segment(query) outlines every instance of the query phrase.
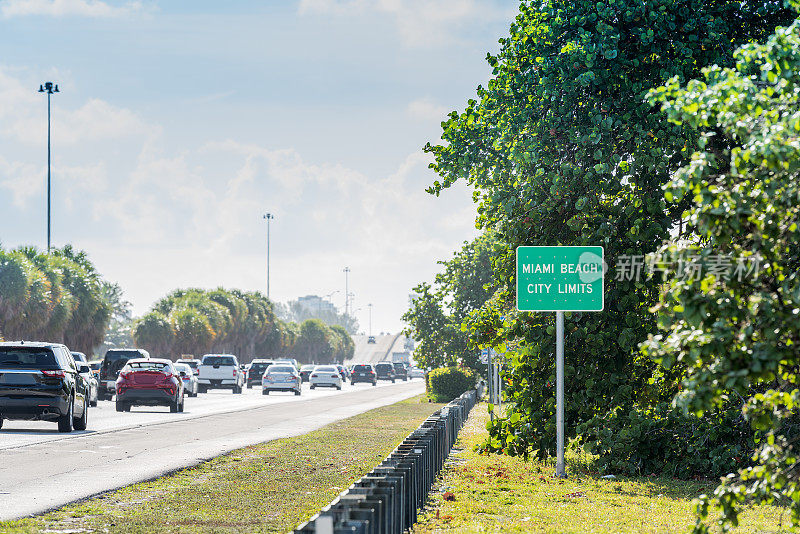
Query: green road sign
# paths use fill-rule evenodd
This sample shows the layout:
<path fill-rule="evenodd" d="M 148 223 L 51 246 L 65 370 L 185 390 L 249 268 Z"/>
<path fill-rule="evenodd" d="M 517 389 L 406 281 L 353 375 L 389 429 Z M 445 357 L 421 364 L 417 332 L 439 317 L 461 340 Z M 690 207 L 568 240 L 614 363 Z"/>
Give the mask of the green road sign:
<path fill-rule="evenodd" d="M 602 311 L 604 307 L 604 267 L 602 246 L 519 246 L 517 250 L 516 258 L 517 278 L 517 310 L 522 311 Z"/>

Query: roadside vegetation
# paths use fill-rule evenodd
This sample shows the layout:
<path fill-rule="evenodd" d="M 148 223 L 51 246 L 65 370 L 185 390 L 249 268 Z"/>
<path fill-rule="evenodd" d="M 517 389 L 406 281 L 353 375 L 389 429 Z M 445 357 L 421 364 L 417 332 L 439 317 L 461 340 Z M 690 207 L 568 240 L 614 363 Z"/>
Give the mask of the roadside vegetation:
<path fill-rule="evenodd" d="M 10 533 L 69 532 L 147 533 L 170 532 L 249 532 L 287 532 L 309 518 L 355 481 L 375 467 L 413 430 L 442 405 L 429 403 L 420 396 L 343 420 L 302 436 L 277 440 L 237 450 L 204 463 L 152 481 L 133 485 L 92 498 L 31 519 L 0 523 L 0 531 Z"/>
<path fill-rule="evenodd" d="M 554 464 L 549 461 L 532 460 L 526 461 L 519 457 L 480 453 L 474 449 L 484 441 L 488 416 L 485 404 L 476 406 L 462 431 L 457 446 L 462 451 L 452 455 L 435 486 L 429 506 L 413 530 L 415 534 L 440 532 L 597 533 L 663 533 L 686 532 L 694 526 L 693 499 L 702 493 L 711 492 L 716 485 L 714 481 L 683 480 L 658 476 L 632 477 L 623 476 L 607 479 L 591 467 L 591 458 L 572 448 L 566 456 L 569 478 L 565 480 L 553 478 Z M 749 509 L 740 516 L 740 527 L 731 531 L 737 533 L 768 533 L 781 531 L 780 526 L 788 524 L 788 510 L 772 506 L 760 506 Z"/>
<path fill-rule="evenodd" d="M 432 284 L 422 283 L 405 318 L 432 366 L 459 364 L 475 368 L 478 349 L 491 346 L 503 355 L 503 403 L 513 408 L 489 424 L 483 451 L 544 461 L 555 453 L 554 314 L 517 312 L 515 249 L 521 245 L 603 245 L 607 264 L 604 312 L 565 314 L 565 407 L 568 436 L 593 456 L 593 470 L 617 475 L 715 479 L 731 474 L 700 506 L 695 532 L 704 533 L 720 518 L 729 526 L 749 503 L 790 502 L 787 522 L 800 531 L 800 352 L 800 222 L 798 218 L 800 171 L 800 33 L 799 1 L 580 0 L 568 3 L 524 1 L 498 53 L 486 56 L 493 73 L 461 111 L 450 112 L 442 124 L 441 140 L 424 147 L 438 176 L 428 192 L 441 196 L 457 181 L 475 188 L 476 224 L 485 233 L 446 261 Z"/>
<path fill-rule="evenodd" d="M 245 361 L 257 356 L 293 357 L 302 362 L 340 362 L 353 356 L 355 345 L 346 329 L 337 325 L 329 326 L 318 319 L 308 319 L 300 324 L 284 322 L 276 316 L 272 302 L 259 292 L 220 289 L 208 290 L 193 288 L 175 290 L 155 303 L 150 311 L 135 323 L 133 337 L 138 347 L 145 348 L 154 355 L 165 357 L 176 355 L 200 355 L 211 352 L 237 353 Z"/>
<path fill-rule="evenodd" d="M 0 339 L 16 340 L 20 339 L 39 340 L 45 339 L 66 344 L 73 350 L 91 354 L 94 348 L 102 342 L 120 296 L 119 287 L 103 279 L 85 253 L 67 246 L 53 249 L 50 255 L 33 247 L 22 247 L 12 250 L 0 249 Z"/>

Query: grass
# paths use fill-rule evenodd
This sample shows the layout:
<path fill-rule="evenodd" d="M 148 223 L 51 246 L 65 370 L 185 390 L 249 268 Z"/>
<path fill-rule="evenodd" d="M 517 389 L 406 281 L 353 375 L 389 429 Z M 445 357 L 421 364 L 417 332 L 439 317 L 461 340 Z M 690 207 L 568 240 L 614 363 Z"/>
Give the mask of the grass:
<path fill-rule="evenodd" d="M 442 475 L 428 508 L 414 530 L 415 534 L 440 532 L 607 533 L 665 533 L 688 532 L 695 522 L 691 501 L 698 494 L 714 492 L 715 482 L 699 482 L 657 478 L 626 478 L 604 480 L 590 469 L 586 458 L 572 453 L 567 458 L 569 480 L 553 479 L 554 466 L 533 460 L 526 462 L 519 458 L 479 455 L 472 448 L 486 437 L 485 425 L 488 418 L 485 405 L 477 405 L 460 435 L 462 451 L 452 457 Z M 762 506 L 750 509 L 740 516 L 740 526 L 734 533 L 779 532 L 783 508 Z"/>
<path fill-rule="evenodd" d="M 0 522 L 0 533 L 67 532 L 154 533 L 190 533 L 287 532 L 306 520 L 381 461 L 413 430 L 441 405 L 428 403 L 420 396 L 402 402 L 370 411 L 298 437 L 277 440 L 237 450 L 204 463 L 152 481 L 133 485 L 86 500 L 38 517 L 9 522 Z"/>

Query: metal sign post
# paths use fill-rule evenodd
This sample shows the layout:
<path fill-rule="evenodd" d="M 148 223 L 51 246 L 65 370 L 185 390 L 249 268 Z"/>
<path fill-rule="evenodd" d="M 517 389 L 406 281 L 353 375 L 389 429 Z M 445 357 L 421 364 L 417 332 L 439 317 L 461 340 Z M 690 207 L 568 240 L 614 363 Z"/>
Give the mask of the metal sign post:
<path fill-rule="evenodd" d="M 564 311 L 592 312 L 604 310 L 604 249 L 599 246 L 522 246 L 517 248 L 516 260 L 517 274 L 517 310 L 522 311 L 541 311 L 556 312 L 556 430 L 556 477 L 565 477 L 564 446 L 565 427 L 564 404 Z"/>
<path fill-rule="evenodd" d="M 564 458 L 564 312 L 558 311 L 556 314 L 556 402 L 557 450 L 556 477 L 566 477 Z"/>

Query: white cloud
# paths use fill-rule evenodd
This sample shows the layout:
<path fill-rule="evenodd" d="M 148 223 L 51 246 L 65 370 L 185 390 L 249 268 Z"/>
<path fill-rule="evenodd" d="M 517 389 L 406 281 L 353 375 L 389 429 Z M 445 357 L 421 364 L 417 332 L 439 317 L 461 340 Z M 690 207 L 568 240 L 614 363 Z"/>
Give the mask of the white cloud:
<path fill-rule="evenodd" d="M 4 189 L 10 193 L 13 200 L 13 204 L 19 208 L 24 208 L 30 198 L 42 192 L 43 188 L 46 169 L 30 163 L 17 161 L 11 163 L 0 155 L 0 189 Z"/>
<path fill-rule="evenodd" d="M 7 18 L 18 16 L 29 16 L 33 15 L 58 17 L 63 16 L 78 16 L 98 18 L 104 18 L 124 16 L 142 10 L 142 2 L 130 2 L 121 7 L 116 7 L 100 0 L 1 0 L 0 5 L 0 13 Z"/>
<path fill-rule="evenodd" d="M 409 103 L 406 109 L 407 114 L 412 118 L 425 121 L 445 121 L 448 110 L 445 106 L 438 104 L 429 97 L 423 97 L 415 100 Z"/>
<path fill-rule="evenodd" d="M 298 11 L 300 15 L 352 16 L 376 13 L 393 17 L 399 34 L 404 44 L 411 47 L 422 47 L 443 44 L 455 41 L 457 33 L 464 30 L 466 25 L 479 24 L 498 19 L 507 20 L 510 13 L 517 11 L 515 6 L 499 8 L 488 3 L 474 0 L 301 0 Z"/>
<path fill-rule="evenodd" d="M 60 106 L 57 95 L 53 100 L 53 120 L 52 131 L 54 144 L 73 146 L 84 142 L 109 140 L 132 136 L 157 135 L 160 131 L 160 127 L 148 124 L 131 110 L 117 107 L 101 99 L 90 99 L 77 109 L 66 109 Z M 26 84 L 0 67 L 0 135 L 31 145 L 41 145 L 46 135 L 46 107 L 42 97 L 35 91 L 35 84 Z"/>
<path fill-rule="evenodd" d="M 474 211 L 468 190 L 460 184 L 436 200 L 423 190 L 434 178 L 427 167 L 431 156 L 416 151 L 394 162 L 394 170 L 375 176 L 337 161 L 314 161 L 298 150 L 227 139 L 194 143 L 166 143 L 162 127 L 142 118 L 137 112 L 97 99 L 88 99 L 71 108 L 60 104 L 55 114 L 53 159 L 55 245 L 71 242 L 88 252 L 105 276 L 121 284 L 141 314 L 159 297 L 178 286 L 263 288 L 265 225 L 261 217 L 267 210 L 277 215 L 272 224 L 271 292 L 274 299 L 284 301 L 309 293 L 328 294 L 342 282 L 341 267 L 352 267 L 351 290 L 357 294 L 356 308 L 375 302 L 375 324 L 391 324 L 396 331 L 411 286 L 432 276 L 438 259 L 446 259 L 462 240 L 474 235 Z M 44 105 L 26 77 L 0 67 L 0 209 L 15 219 L 10 227 L 0 225 L 0 239 L 8 246 L 21 245 L 24 226 L 40 220 L 44 204 Z M 437 105 L 423 98 L 408 111 L 430 117 Z"/>

